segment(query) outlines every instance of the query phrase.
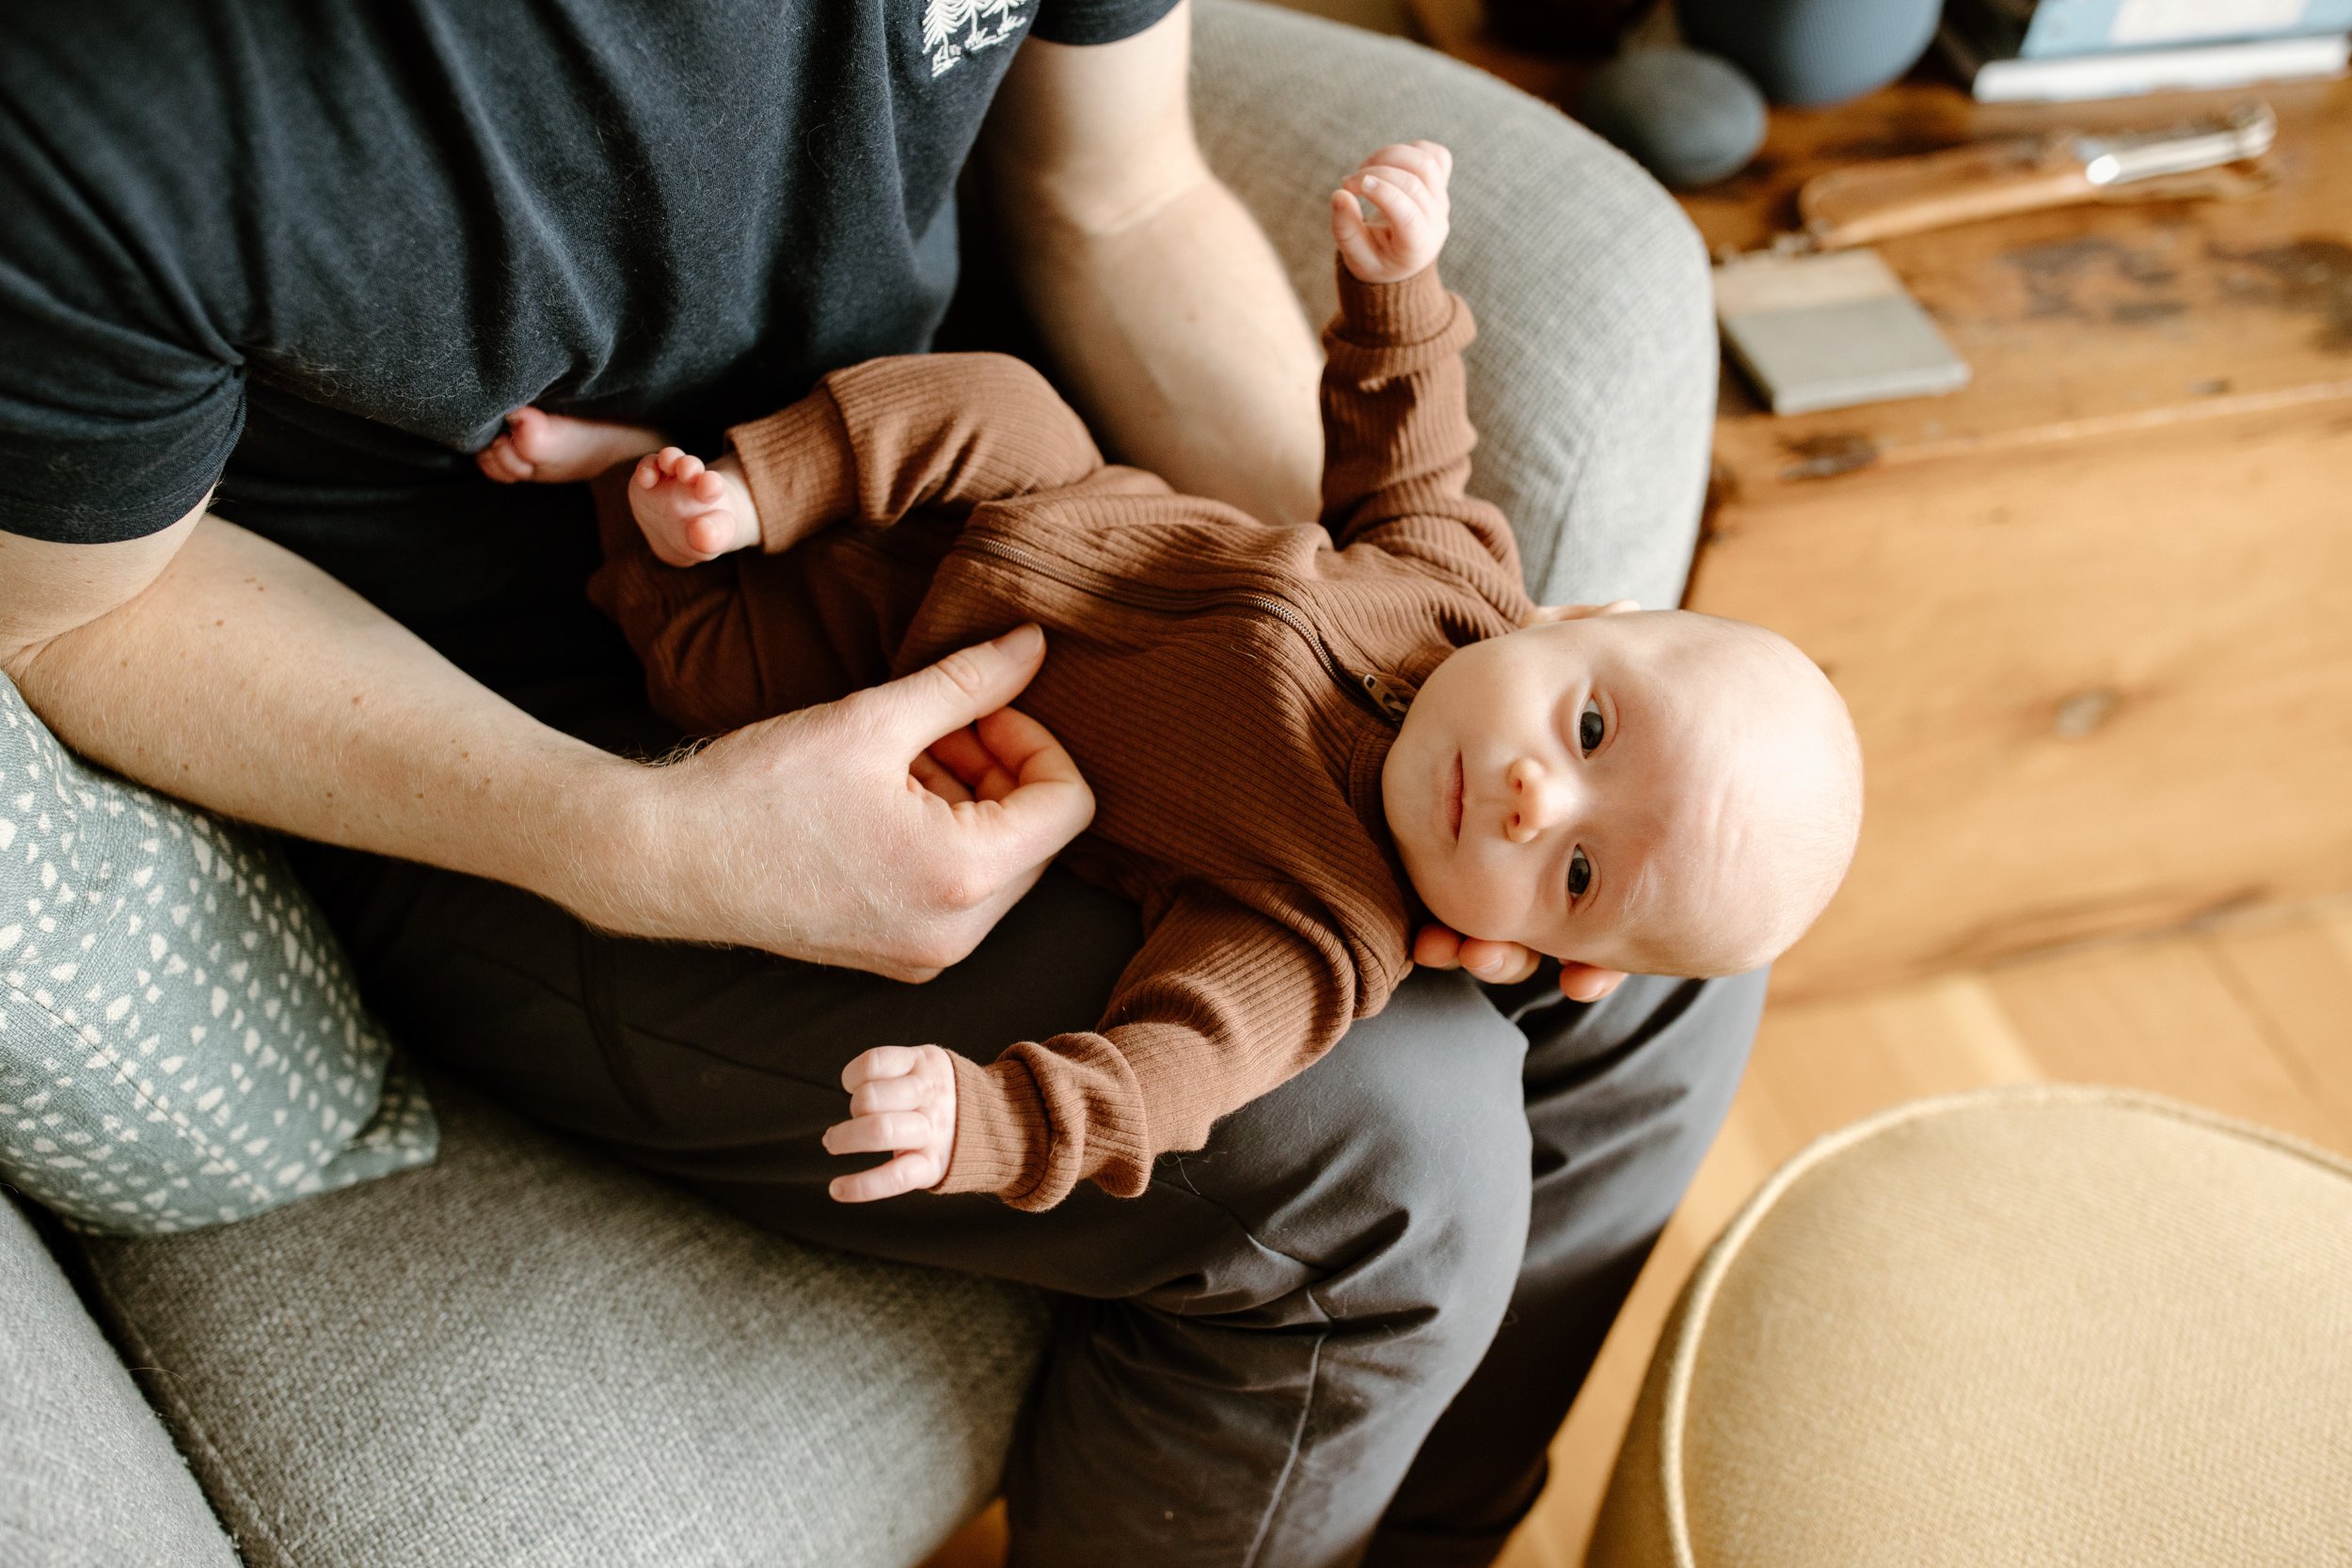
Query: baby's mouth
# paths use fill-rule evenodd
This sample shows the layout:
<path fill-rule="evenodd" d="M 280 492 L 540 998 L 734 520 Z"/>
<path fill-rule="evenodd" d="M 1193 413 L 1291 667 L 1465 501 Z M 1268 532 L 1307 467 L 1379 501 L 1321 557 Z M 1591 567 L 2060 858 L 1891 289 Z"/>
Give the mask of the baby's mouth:
<path fill-rule="evenodd" d="M 1458 844 L 1463 812 L 1464 785 L 1464 768 L 1461 756 L 1458 751 L 1451 766 L 1445 795 L 1445 813 L 1452 842 Z"/>

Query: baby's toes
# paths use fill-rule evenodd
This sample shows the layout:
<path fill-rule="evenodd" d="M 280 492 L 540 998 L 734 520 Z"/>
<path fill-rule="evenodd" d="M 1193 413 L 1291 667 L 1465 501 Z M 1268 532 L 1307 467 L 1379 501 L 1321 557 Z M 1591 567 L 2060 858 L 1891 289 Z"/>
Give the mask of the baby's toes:
<path fill-rule="evenodd" d="M 552 428 L 548 417 L 534 407 L 526 406 L 516 410 L 507 417 L 507 435 L 502 438 L 516 453 L 524 463 L 534 466 L 551 456 Z"/>
<path fill-rule="evenodd" d="M 658 452 L 641 458 L 633 473 L 631 483 L 639 489 L 650 491 L 660 485 L 666 476 L 660 464 L 665 453 Z"/>
<path fill-rule="evenodd" d="M 712 558 L 726 552 L 734 543 L 729 520 L 720 513 L 703 513 L 686 520 L 683 531 L 684 541 L 689 549 L 705 558 Z"/>
<path fill-rule="evenodd" d="M 526 482 L 531 478 L 533 467 L 517 452 L 510 437 L 501 434 L 491 445 L 477 455 L 477 464 L 483 473 L 494 482 L 508 483 Z"/>
<path fill-rule="evenodd" d="M 723 482 L 717 473 L 706 469 L 691 481 L 690 491 L 695 499 L 707 505 L 715 505 L 724 499 L 726 492 Z"/>

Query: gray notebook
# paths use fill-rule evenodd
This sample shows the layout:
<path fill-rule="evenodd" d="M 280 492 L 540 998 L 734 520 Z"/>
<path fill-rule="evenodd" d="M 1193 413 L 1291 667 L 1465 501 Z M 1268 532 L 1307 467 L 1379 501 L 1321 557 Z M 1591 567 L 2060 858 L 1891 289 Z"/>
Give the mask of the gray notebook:
<path fill-rule="evenodd" d="M 1726 349 L 1775 414 L 1786 415 L 1951 391 L 1968 383 L 1970 372 L 1889 268 L 1870 250 L 1852 250 L 1816 255 L 1778 256 L 1766 253 L 1735 258 L 1714 269 L 1716 309 Z"/>

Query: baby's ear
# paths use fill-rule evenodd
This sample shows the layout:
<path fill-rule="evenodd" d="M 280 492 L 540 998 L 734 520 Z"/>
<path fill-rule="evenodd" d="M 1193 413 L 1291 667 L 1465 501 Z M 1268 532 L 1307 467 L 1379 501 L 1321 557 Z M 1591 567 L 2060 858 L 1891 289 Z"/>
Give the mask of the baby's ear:
<path fill-rule="evenodd" d="M 1632 599 L 1616 599 L 1604 604 L 1579 604 L 1537 606 L 1524 623 L 1530 626 L 1639 611 L 1640 606 Z"/>

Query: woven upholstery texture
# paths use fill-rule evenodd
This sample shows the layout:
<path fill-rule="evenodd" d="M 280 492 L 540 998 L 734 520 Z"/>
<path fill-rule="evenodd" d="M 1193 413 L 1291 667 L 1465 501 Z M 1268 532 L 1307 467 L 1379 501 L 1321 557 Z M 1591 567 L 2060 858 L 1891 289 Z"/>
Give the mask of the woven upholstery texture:
<path fill-rule="evenodd" d="M 180 1455 L 30 1224 L 10 1200 L 0 1196 L 0 1562 L 11 1568 L 234 1568 L 236 1556 Z"/>
<path fill-rule="evenodd" d="M 2313 1568 L 2352 1564 L 2352 1164 L 2263 1131 L 2122 1090 L 2038 1087 L 1990 1091 L 1902 1108 L 1817 1143 L 1766 1184 L 1702 1262 L 1667 1328 L 1621 1454 L 1587 1568 L 1818 1568 L 1821 1565 Z"/>
<path fill-rule="evenodd" d="M 1415 43 L 1240 0 L 1199 0 L 1195 31 L 1194 114 L 1207 160 L 1266 229 L 1318 328 L 1336 307 L 1327 197 L 1361 158 L 1389 141 L 1435 138 L 1454 150 L 1451 233 L 1439 270 L 1477 314 L 1481 335 L 1469 350 L 1470 416 L 1481 436 L 1470 491 L 1502 507 L 1518 537 L 1531 591 L 1545 603 L 1631 597 L 1653 609 L 1678 604 L 1691 561 L 1708 468 L 1719 367 L 1707 260 L 1698 235 L 1665 191 L 1624 155 L 1540 101 Z"/>
<path fill-rule="evenodd" d="M 455 1082 L 430 1077 L 443 1147 L 437 1164 L 210 1231 L 85 1243 L 102 1301 L 151 1399 L 165 1413 L 251 1568 L 699 1568 L 746 1563 L 896 1568 L 915 1561 L 992 1496 L 1041 1338 L 1042 1307 L 1031 1293 L 977 1279 L 844 1257 L 774 1238 L 525 1125 Z"/>

